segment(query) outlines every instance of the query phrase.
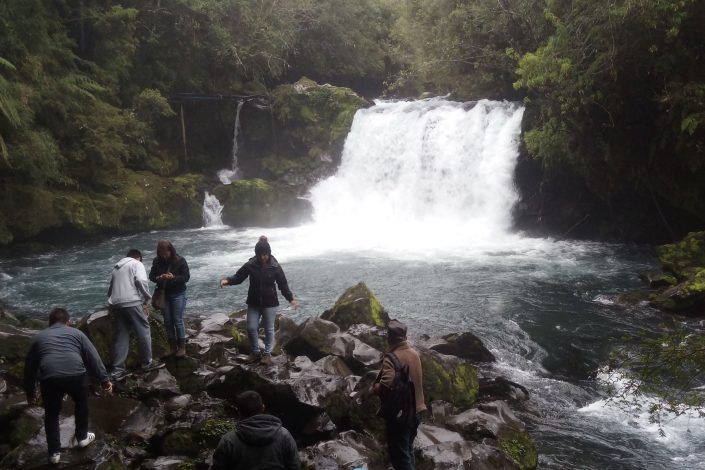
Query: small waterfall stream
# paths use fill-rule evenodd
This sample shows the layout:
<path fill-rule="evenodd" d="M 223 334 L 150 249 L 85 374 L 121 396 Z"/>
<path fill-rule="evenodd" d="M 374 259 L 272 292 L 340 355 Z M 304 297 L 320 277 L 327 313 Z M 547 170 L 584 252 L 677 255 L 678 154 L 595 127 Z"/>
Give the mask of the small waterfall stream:
<path fill-rule="evenodd" d="M 239 168 L 238 167 L 238 138 L 240 130 L 240 114 L 244 101 L 239 101 L 237 107 L 236 116 L 233 131 L 233 135 L 231 151 L 231 169 L 223 169 L 218 172 L 218 177 L 222 184 L 230 184 L 241 177 Z"/>
<path fill-rule="evenodd" d="M 204 195 L 203 212 L 203 224 L 204 228 L 217 228 L 224 227 L 222 220 L 222 214 L 223 206 L 217 198 L 216 196 L 211 194 L 206 191 Z"/>

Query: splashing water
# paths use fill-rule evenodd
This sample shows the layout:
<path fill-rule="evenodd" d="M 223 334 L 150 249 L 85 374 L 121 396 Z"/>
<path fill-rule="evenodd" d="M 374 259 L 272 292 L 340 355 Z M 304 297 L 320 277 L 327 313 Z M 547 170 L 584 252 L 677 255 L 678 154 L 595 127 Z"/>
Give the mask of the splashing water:
<path fill-rule="evenodd" d="M 225 227 L 222 221 L 222 216 L 223 206 L 214 194 L 213 196 L 206 191 L 204 195 L 203 212 L 203 224 L 204 228 L 221 228 Z"/>

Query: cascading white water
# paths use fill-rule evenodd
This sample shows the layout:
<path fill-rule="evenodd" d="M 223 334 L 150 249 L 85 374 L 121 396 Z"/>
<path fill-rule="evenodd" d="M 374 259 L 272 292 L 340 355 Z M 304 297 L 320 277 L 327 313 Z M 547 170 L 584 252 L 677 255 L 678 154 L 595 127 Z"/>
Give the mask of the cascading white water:
<path fill-rule="evenodd" d="M 224 227 L 222 220 L 222 214 L 223 206 L 214 194 L 212 195 L 205 191 L 203 207 L 203 226 L 206 228 L 215 228 Z"/>
<path fill-rule="evenodd" d="M 483 100 L 474 104 L 453 102 L 437 98 L 429 100 L 406 102 L 380 102 L 368 109 L 358 111 L 345 144 L 341 165 L 336 175 L 318 184 L 311 192 L 316 227 L 327 236 L 335 237 L 340 245 L 378 247 L 399 246 L 424 249 L 442 240 L 451 245 L 462 246 L 495 241 L 507 235 L 511 224 L 511 208 L 518 198 L 513 183 L 513 172 L 516 163 L 523 107 L 512 103 Z"/>
<path fill-rule="evenodd" d="M 240 172 L 238 166 L 238 138 L 240 130 L 240 111 L 245 101 L 239 101 L 237 107 L 235 122 L 233 131 L 233 135 L 231 151 L 231 169 L 223 169 L 218 172 L 218 177 L 222 184 L 230 184 L 234 181 L 240 178 Z"/>

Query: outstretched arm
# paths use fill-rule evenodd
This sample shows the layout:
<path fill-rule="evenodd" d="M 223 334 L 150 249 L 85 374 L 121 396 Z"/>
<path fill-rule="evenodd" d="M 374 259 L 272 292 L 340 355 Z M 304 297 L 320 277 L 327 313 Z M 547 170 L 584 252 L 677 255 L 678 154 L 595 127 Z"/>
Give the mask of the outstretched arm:
<path fill-rule="evenodd" d="M 242 283 L 249 276 L 249 272 L 245 263 L 233 276 L 222 279 L 219 286 L 223 287 L 227 285 L 237 285 Z"/>

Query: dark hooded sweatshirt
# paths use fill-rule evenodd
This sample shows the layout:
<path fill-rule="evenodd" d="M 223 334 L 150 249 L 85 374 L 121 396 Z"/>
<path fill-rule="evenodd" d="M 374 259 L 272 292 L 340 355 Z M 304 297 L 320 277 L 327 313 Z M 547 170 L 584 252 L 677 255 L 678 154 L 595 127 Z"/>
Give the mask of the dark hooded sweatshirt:
<path fill-rule="evenodd" d="M 266 470 L 279 469 L 290 470 L 299 469 L 299 461 L 296 443 L 291 435 L 282 425 L 281 421 L 276 417 L 265 414 L 259 414 L 242 420 L 237 424 L 236 429 L 223 436 L 213 455 L 212 470 Z"/>
<path fill-rule="evenodd" d="M 278 297 L 276 292 L 275 283 L 279 286 L 280 291 L 287 301 L 291 302 L 293 299 L 293 295 L 288 286 L 287 280 L 281 267 L 274 256 L 270 255 L 268 263 L 262 267 L 256 256 L 252 258 L 239 269 L 234 276 L 227 278 L 229 285 L 237 285 L 241 283 L 249 277 L 250 281 L 246 303 L 249 306 L 266 308 L 271 307 L 275 307 L 279 305 Z"/>

